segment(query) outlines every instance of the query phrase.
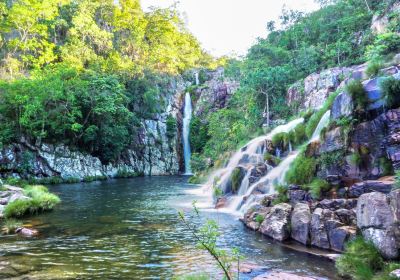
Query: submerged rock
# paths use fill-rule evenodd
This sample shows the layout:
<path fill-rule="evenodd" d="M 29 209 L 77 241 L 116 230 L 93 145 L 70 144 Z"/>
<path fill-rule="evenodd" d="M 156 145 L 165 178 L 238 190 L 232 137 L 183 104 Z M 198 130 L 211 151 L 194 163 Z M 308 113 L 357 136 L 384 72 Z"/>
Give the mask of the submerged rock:
<path fill-rule="evenodd" d="M 23 236 L 27 237 L 31 237 L 36 236 L 39 234 L 37 230 L 33 229 L 26 228 L 22 227 L 23 228 L 17 228 L 15 232 L 16 233 Z"/>
<path fill-rule="evenodd" d="M 252 279 L 255 280 L 316 280 L 316 278 L 313 278 L 305 276 L 301 276 L 285 272 L 276 272 L 272 271 L 274 272 L 267 272 Z"/>

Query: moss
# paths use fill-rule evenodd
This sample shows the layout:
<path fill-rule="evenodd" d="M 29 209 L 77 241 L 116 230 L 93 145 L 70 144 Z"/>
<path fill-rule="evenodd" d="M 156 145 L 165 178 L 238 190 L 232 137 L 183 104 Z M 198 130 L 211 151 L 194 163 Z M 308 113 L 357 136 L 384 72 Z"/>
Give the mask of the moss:
<path fill-rule="evenodd" d="M 259 214 L 257 214 L 255 218 L 255 221 L 260 224 L 264 221 L 264 216 Z"/>
<path fill-rule="evenodd" d="M 282 149 L 287 149 L 287 148 L 289 144 L 290 139 L 289 134 L 285 132 L 275 134 L 272 138 L 272 143 L 274 147 L 278 147 Z"/>
<path fill-rule="evenodd" d="M 353 240 L 349 242 L 346 246 L 344 254 L 337 260 L 336 264 L 339 274 L 343 276 L 347 276 L 353 279 L 360 280 L 365 280 L 372 279 L 373 275 L 379 270 L 383 268 L 384 263 L 382 258 L 379 252 L 371 242 L 366 242 L 362 237 L 358 237 Z"/>
<path fill-rule="evenodd" d="M 235 168 L 232 172 L 231 176 L 232 188 L 232 192 L 235 193 L 239 190 L 240 186 L 244 176 L 240 168 Z"/>
<path fill-rule="evenodd" d="M 293 145 L 297 146 L 301 144 L 305 141 L 306 141 L 307 136 L 306 135 L 306 127 L 304 123 L 301 123 L 297 125 L 289 134 L 290 141 L 291 141 Z"/>
<path fill-rule="evenodd" d="M 269 165 L 274 166 L 278 166 L 281 161 L 281 159 L 272 155 L 268 152 L 264 154 L 264 161 L 266 161 Z"/>
<path fill-rule="evenodd" d="M 311 182 L 314 177 L 316 170 L 317 163 L 314 157 L 306 157 L 302 152 L 294 161 L 291 165 L 289 170 L 286 175 L 286 179 L 287 183 L 292 184 L 303 185 L 311 183 Z"/>
<path fill-rule="evenodd" d="M 396 108 L 400 106 L 400 80 L 396 80 L 395 78 L 391 77 L 386 79 L 382 81 L 380 86 L 382 90 L 383 95 L 386 100 L 386 104 L 388 108 Z"/>

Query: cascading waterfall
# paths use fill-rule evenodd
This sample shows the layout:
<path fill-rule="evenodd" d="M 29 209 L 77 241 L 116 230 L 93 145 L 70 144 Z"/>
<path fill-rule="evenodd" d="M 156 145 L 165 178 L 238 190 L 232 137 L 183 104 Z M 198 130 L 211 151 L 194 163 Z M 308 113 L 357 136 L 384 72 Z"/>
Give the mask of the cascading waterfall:
<path fill-rule="evenodd" d="M 200 84 L 199 79 L 199 72 L 195 72 L 195 84 L 198 85 Z"/>
<path fill-rule="evenodd" d="M 192 174 L 190 162 L 191 156 L 191 152 L 189 139 L 190 131 L 190 123 L 192 115 L 192 106 L 191 97 L 189 92 L 187 92 L 185 96 L 184 112 L 183 125 L 183 138 L 184 158 L 185 170 L 185 174 L 188 175 Z"/>

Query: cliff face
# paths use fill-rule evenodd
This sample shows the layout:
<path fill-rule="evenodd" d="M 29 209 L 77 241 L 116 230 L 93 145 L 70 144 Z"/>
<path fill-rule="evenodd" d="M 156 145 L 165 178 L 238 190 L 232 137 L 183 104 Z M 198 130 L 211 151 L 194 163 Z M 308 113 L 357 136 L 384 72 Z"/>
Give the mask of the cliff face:
<path fill-rule="evenodd" d="M 116 162 L 104 164 L 96 157 L 81 152 L 61 144 L 51 144 L 47 143 L 35 144 L 23 138 L 18 142 L 5 147 L 0 152 L 0 161 L 1 175 L 5 177 L 10 176 L 18 177 L 22 175 L 27 176 L 40 177 L 60 176 L 64 178 L 72 177 L 82 179 L 89 176 L 103 176 L 114 177 L 121 173 L 152 175 L 170 175 L 179 173 L 179 139 L 180 135 L 178 129 L 171 135 L 167 128 L 168 119 L 172 117 L 176 122 L 176 127 L 179 127 L 179 114 L 181 107 L 181 96 L 186 87 L 186 83 L 179 77 L 170 84 L 169 88 L 164 90 L 163 96 L 167 103 L 165 112 L 154 115 L 152 119 L 143 119 L 136 135 L 132 135 L 132 145 L 121 154 Z"/>

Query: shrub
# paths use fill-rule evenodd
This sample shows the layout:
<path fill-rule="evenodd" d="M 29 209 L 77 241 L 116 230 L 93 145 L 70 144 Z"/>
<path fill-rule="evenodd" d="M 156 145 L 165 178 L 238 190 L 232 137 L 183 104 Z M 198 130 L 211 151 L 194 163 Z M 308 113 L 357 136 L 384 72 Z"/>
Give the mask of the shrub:
<path fill-rule="evenodd" d="M 348 243 L 347 243 L 344 254 L 337 260 L 336 264 L 339 274 L 350 277 L 357 280 L 365 280 L 372 279 L 374 273 L 382 268 L 384 263 L 382 258 L 379 252 L 371 242 L 366 242 L 362 237 L 358 237 Z"/>
<path fill-rule="evenodd" d="M 350 95 L 351 96 L 354 103 L 354 109 L 359 112 L 363 112 L 368 105 L 369 103 L 368 99 L 367 94 L 360 80 L 353 80 L 347 85 L 346 90 Z"/>
<path fill-rule="evenodd" d="M 130 171 L 125 168 L 118 170 L 116 176 L 115 174 L 115 178 L 130 178 L 139 177 L 140 175 L 140 173 L 132 171 Z"/>
<path fill-rule="evenodd" d="M 206 158 L 202 155 L 198 153 L 193 153 L 190 160 L 191 162 L 191 167 L 194 172 L 200 172 L 205 170 L 209 167 L 209 163 L 208 165 L 207 162 Z"/>
<path fill-rule="evenodd" d="M 264 216 L 259 214 L 257 214 L 255 218 L 255 221 L 260 224 L 264 221 Z"/>
<path fill-rule="evenodd" d="M 2 232 L 5 234 L 10 234 L 15 232 L 15 230 L 22 226 L 22 224 L 21 222 L 14 219 L 6 219 L 3 223 L 2 228 Z"/>
<path fill-rule="evenodd" d="M 377 59 L 382 56 L 397 52 L 400 48 L 400 35 L 394 32 L 390 32 L 382 34 L 381 34 L 377 36 L 373 44 L 368 47 L 367 52 L 367 57 L 370 59 Z"/>
<path fill-rule="evenodd" d="M 324 191 L 328 191 L 330 188 L 330 186 L 328 182 L 324 180 L 316 178 L 307 186 L 307 189 L 309 189 L 311 194 L 314 199 L 318 199 L 321 197 L 321 193 Z"/>
<path fill-rule="evenodd" d="M 386 100 L 386 105 L 390 108 L 396 108 L 400 106 L 400 80 L 396 80 L 395 78 L 391 77 L 387 78 L 382 81 L 380 86 L 382 90 L 383 95 Z"/>
<path fill-rule="evenodd" d="M 314 158 L 305 156 L 302 152 L 294 161 L 291 165 L 289 170 L 286 175 L 286 179 L 287 183 L 292 184 L 303 185 L 311 183 L 311 182 L 314 177 L 314 176 L 316 169 L 316 161 Z"/>
<path fill-rule="evenodd" d="M 380 71 L 383 67 L 383 65 L 381 61 L 377 59 L 376 59 L 369 62 L 366 71 L 366 75 L 371 78 L 372 77 L 376 77 L 379 73 Z"/>
<path fill-rule="evenodd" d="M 215 186 L 213 186 L 213 195 L 215 198 L 219 198 L 223 196 L 223 192 L 222 191 L 219 187 Z"/>

